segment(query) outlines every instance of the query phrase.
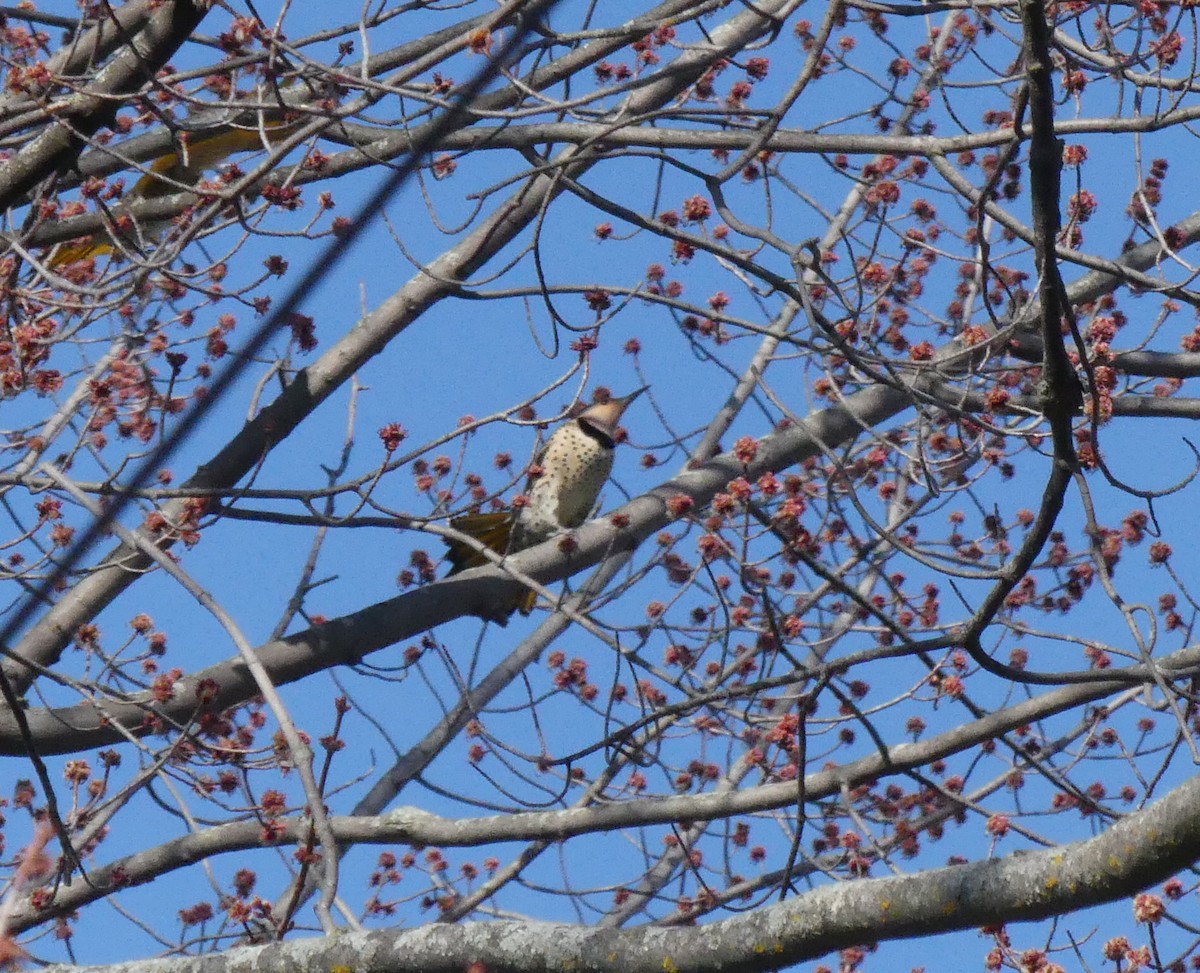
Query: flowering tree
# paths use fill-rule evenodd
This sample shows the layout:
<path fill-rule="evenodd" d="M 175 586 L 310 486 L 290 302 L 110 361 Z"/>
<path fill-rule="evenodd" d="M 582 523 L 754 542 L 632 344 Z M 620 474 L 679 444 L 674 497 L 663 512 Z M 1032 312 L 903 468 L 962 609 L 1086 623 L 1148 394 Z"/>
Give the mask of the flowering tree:
<path fill-rule="evenodd" d="M 1200 417 L 1185 383 L 1200 371 L 1191 257 L 1200 217 L 1165 190 L 1191 148 L 1198 37 L 1192 2 L 797 0 L 375 5 L 92 0 L 9 9 L 3 22 L 3 290 L 0 381 L 5 396 L 1 747 L 9 760 L 0 959 L 223 970 L 238 957 L 298 970 L 754 969 L 895 967 L 910 956 L 899 940 L 951 931 L 986 969 L 1186 968 L 1200 957 L 1184 908 L 1200 853 L 1197 604 L 1188 531 L 1200 457 L 1181 421 Z M 643 386 L 596 518 L 509 557 L 487 550 L 453 526 L 461 514 L 519 509 L 544 436 L 591 400 Z M 476 545 L 481 565 L 446 577 L 442 541 Z M 528 618 L 506 610 L 532 588 L 538 601 Z"/>

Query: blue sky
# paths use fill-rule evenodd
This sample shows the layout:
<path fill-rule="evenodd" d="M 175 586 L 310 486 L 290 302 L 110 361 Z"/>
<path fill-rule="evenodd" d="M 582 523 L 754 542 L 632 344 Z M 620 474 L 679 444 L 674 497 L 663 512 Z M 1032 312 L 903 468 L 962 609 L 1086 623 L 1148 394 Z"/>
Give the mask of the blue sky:
<path fill-rule="evenodd" d="M 570 331 L 554 328 L 539 297 L 528 293 L 537 281 L 529 254 L 498 278 L 476 281 L 479 290 L 525 290 L 504 300 L 447 299 L 429 311 L 390 348 L 359 371 L 348 479 L 377 467 L 384 455 L 375 430 L 394 421 L 408 429 L 407 450 L 438 438 L 461 417 L 501 413 L 577 367 Z M 719 364 L 705 358 L 709 345 L 689 346 L 665 309 L 636 301 L 604 326 L 584 390 L 577 375 L 538 404 L 539 417 L 554 414 L 601 383 L 622 394 L 648 381 L 652 390 L 625 417 L 631 439 L 601 500 L 606 509 L 674 474 L 685 457 L 666 443 L 702 428 L 756 348 L 757 336 L 743 336 L 722 350 Z M 431 259 L 462 235 L 435 231 L 426 209 L 430 199 L 441 226 L 455 226 L 472 212 L 471 194 L 494 186 L 523 166 L 510 151 L 465 156 L 449 181 L 407 185 L 386 207 L 389 225 L 377 221 L 353 243 L 301 310 L 315 319 L 319 354 L 416 272 L 397 240 L 418 260 Z M 452 696 L 456 678 L 487 671 L 537 621 L 516 619 L 502 635 L 468 618 L 437 630 L 447 660 L 380 678 L 338 672 L 356 704 L 345 729 L 350 745 L 334 761 L 335 812 L 343 812 L 366 787 L 362 779 L 417 741 Z M 653 261 L 684 286 L 683 298 L 702 305 L 719 290 L 732 296 L 730 312 L 764 325 L 780 301 L 774 295 L 755 302 L 732 273 L 704 257 L 673 266 L 663 239 L 597 240 L 595 226 L 612 218 L 565 197 L 553 205 L 541 230 L 541 262 L 551 284 L 637 286 Z M 186 568 L 230 611 L 252 642 L 267 637 L 288 600 L 312 542 L 312 530 L 223 522 L 183 557 Z M 438 552 L 438 541 L 388 529 L 332 530 L 321 553 L 306 611 L 334 617 L 392 596 L 413 546 Z M 136 612 L 149 612 L 171 640 L 165 664 L 192 670 L 232 655 L 227 636 L 172 583 L 159 576 L 141 581 L 99 619 L 104 633 L 121 632 Z M 345 389 L 320 406 L 288 445 L 271 453 L 254 479 L 255 487 L 318 487 L 340 457 L 352 401 Z M 488 731 L 532 753 L 552 730 L 549 750 L 560 755 L 595 739 L 598 721 L 561 696 L 539 701 L 535 724 L 516 685 L 487 717 Z M 1177 481 L 1189 469 L 1178 423 L 1114 423 L 1109 432 L 1117 471 L 1140 487 L 1155 488 Z M 1091 154 L 1083 178 L 1103 199 L 1087 232 L 1090 248 L 1111 255 L 1128 228 L 1120 210 L 1136 182 L 1127 144 L 1082 137 Z M 641 157 L 589 172 L 586 184 L 650 213 L 679 208 L 699 183 Z M 545 855 L 528 873 L 529 883 L 620 883 L 641 868 L 641 858 L 623 859 L 627 838 L 607 835 Z M 490 468 L 491 456 L 504 449 L 521 465 L 537 442 L 530 426 L 496 422 L 469 439 L 429 450 L 499 486 L 504 477 Z M 212 894 L 194 869 L 122 896 L 122 902 L 172 938 L 177 909 Z M 245 416 L 250 393 L 267 368 L 252 368 L 171 465 L 182 475 L 213 452 Z M 299 725 L 314 737 L 329 731 L 337 686 L 327 674 L 283 691 Z M 429 772 L 429 784 L 494 801 L 497 784 L 470 768 L 461 738 Z M 277 294 L 317 250 L 311 245 L 251 238 L 232 263 L 230 281 L 254 278 L 268 254 L 281 251 L 293 263 Z M 823 221 L 815 210 L 776 186 L 770 201 L 773 225 L 791 241 L 822 233 Z M 846 180 L 814 155 L 788 168 L 792 182 L 829 209 L 841 200 Z M 544 918 L 591 921 L 597 916 L 534 890 L 513 888 L 499 897 L 500 908 Z M 130 956 L 126 941 L 100 933 L 107 905 L 87 909 L 76 936 L 81 960 L 99 961 Z M 585 659 L 598 686 L 630 678 L 607 647 L 575 630 L 562 640 L 562 651 Z M 420 515 L 431 511 L 405 472 L 384 477 L 375 498 L 392 511 Z M 1145 547 L 1129 551 L 1118 572 L 1129 596 L 1154 601 L 1166 582 L 1162 574 L 1137 570 Z M 780 361 L 768 377 L 798 412 L 810 406 L 805 385 L 813 376 L 799 361 Z M 939 863 L 952 853 L 981 854 L 978 823 L 931 848 L 921 863 Z M 351 903 L 362 899 L 363 881 L 379 849 L 362 848 L 349 855 L 342 882 Z M 335 181 L 336 215 L 353 213 L 380 176 Z M 886 947 L 893 962 L 936 968 L 940 941 Z M 984 502 L 1006 503 L 1019 490 L 1035 501 L 1042 471 L 1023 471 L 1010 486 L 981 490 Z M 399 799 L 450 816 L 474 811 L 416 784 Z M 145 845 L 145 831 L 115 826 L 100 855 L 103 861 Z M 433 18 L 405 14 L 371 43 L 377 48 L 420 33 Z M 557 295 L 554 308 L 574 327 L 586 327 L 595 316 L 578 294 Z M 1117 642 L 1115 611 L 1096 600 L 1084 624 Z M 1111 522 L 1137 506 L 1133 500 L 1092 482 Z M 723 442 L 769 431 L 758 408 L 749 408 Z M 651 580 L 638 586 L 621 621 L 638 616 L 639 604 L 674 592 Z M 915 664 L 897 664 L 879 697 L 910 686 L 922 673 Z M 828 95 L 801 102 L 793 126 L 824 122 Z M 324 23 L 310 7 L 289 13 L 292 38 Z M 865 79 L 843 73 L 837 91 L 851 106 L 868 90 Z M 775 54 L 764 103 L 788 81 L 788 57 Z M 931 733 L 962 718 L 952 707 L 923 707 Z M 1165 522 L 1186 514 L 1192 489 L 1158 503 Z M 777 866 L 787 846 L 766 822 L 754 826 L 772 846 L 766 867 Z M 1144 156 L 1175 151 L 1177 135 L 1144 137 Z M 214 859 L 212 870 L 222 881 L 245 863 L 241 854 Z M 159 817 L 144 803 L 156 840 L 183 826 Z M 739 212 L 761 218 L 765 197 L 739 194 Z M 891 38 L 903 49 L 924 24 L 899 24 Z M 200 308 L 193 332 L 202 336 L 222 309 Z M 373 665 L 399 666 L 404 645 L 373 656 Z M 1081 654 L 1066 661 L 1034 656 L 1041 668 L 1083 667 Z M 295 224 L 310 219 L 320 186 L 309 189 Z M 1182 215 L 1187 199 L 1175 196 L 1161 208 L 1165 220 Z M 244 312 L 232 338 L 241 341 L 257 322 Z M 881 725 L 898 733 L 905 711 L 880 716 Z M 1132 318 L 1158 299 L 1122 300 Z M 926 303 L 940 313 L 949 295 L 933 287 Z M 534 666 L 531 693 L 545 690 L 544 666 Z M 452 865 L 479 858 L 473 851 L 448 851 Z M 601 911 L 612 897 L 607 890 L 585 900 Z M 1076 822 L 1050 818 L 1038 823 L 1048 832 Z M 978 511 L 948 499 L 945 513 L 960 505 L 977 526 Z M 686 162 L 711 171 L 713 162 L 699 153 Z M 1064 530 L 1078 530 L 1078 508 L 1070 508 Z M 869 125 L 858 115 L 839 127 L 857 131 Z M 464 77 L 479 61 L 462 57 L 456 66 Z M 505 778 L 493 753 L 482 769 Z M 657 660 L 664 639 L 656 635 L 646 651 Z M 710 758 L 722 762 L 738 755 L 737 744 Z M 624 347 L 634 337 L 644 350 L 635 360 Z M 1101 96 L 1087 114 L 1101 114 L 1112 104 Z M 382 120 L 398 113 L 387 100 L 376 111 Z M 659 458 L 655 469 L 641 468 L 646 452 Z M 74 5 L 62 3 L 42 9 L 72 14 Z M 988 74 L 967 64 L 965 81 Z M 976 955 L 972 933 L 957 939 Z M 1181 551 L 1181 571 L 1192 567 L 1190 552 Z M 872 745 L 863 733 L 856 749 L 867 753 Z M 1030 803 L 1046 795 L 1031 783 Z M 264 863 L 261 889 L 272 889 Z M 687 753 L 693 740 L 672 743 Z"/>

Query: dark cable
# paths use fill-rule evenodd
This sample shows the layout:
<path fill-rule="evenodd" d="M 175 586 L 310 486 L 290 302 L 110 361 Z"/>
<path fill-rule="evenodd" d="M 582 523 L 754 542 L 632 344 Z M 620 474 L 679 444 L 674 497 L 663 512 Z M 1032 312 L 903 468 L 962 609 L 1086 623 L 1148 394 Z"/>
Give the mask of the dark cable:
<path fill-rule="evenodd" d="M 292 289 L 211 385 L 208 393 L 143 460 L 123 489 L 115 494 L 104 511 L 61 556 L 54 571 L 26 597 L 0 629 L 0 646 L 7 646 L 16 633 L 107 530 L 108 525 L 124 510 L 136 491 L 148 483 L 250 363 L 320 281 L 335 268 L 346 255 L 354 241 L 415 172 L 423 155 L 442 137 L 458 125 L 471 101 L 497 76 L 529 33 L 529 24 L 556 4 L 558 0 L 533 0 L 520 15 L 524 23 L 503 42 L 481 70 L 463 86 L 453 104 L 427 130 L 356 214 L 347 233 L 331 239 Z M 18 663 L 20 658 L 6 652 Z"/>

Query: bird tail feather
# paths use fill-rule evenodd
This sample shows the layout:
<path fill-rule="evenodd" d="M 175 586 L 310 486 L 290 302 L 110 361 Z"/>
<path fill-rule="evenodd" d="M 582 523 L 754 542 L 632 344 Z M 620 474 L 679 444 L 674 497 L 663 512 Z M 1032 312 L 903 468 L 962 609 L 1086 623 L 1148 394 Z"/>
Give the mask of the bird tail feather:
<path fill-rule="evenodd" d="M 455 518 L 450 521 L 450 527 L 484 545 L 493 552 L 502 555 L 507 554 L 515 515 L 510 510 L 500 512 L 471 514 Z M 447 576 L 487 564 L 489 559 L 480 551 L 463 541 L 446 539 L 449 550 L 447 555 L 452 567 Z M 530 589 L 519 594 L 508 609 L 509 614 L 515 610 L 524 615 L 530 614 L 536 601 L 536 592 Z"/>
<path fill-rule="evenodd" d="M 450 520 L 450 526 L 459 532 L 475 540 L 497 554 L 504 555 L 507 551 L 514 518 L 510 512 L 496 512 L 464 515 Z M 452 566 L 450 575 L 487 564 L 489 559 L 476 548 L 461 540 L 445 539 L 449 548 L 448 557 Z"/>

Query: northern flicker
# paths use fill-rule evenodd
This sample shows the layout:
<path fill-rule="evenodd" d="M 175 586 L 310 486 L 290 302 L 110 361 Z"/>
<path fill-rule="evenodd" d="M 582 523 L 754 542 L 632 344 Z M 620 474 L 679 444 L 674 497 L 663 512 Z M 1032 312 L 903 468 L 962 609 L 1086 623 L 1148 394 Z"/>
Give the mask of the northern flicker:
<path fill-rule="evenodd" d="M 124 198 L 125 202 L 158 198 L 182 191 L 179 184 L 195 186 L 206 171 L 213 170 L 230 155 L 248 151 L 257 151 L 286 137 L 295 130 L 295 119 L 276 112 L 261 118 L 243 117 L 240 126 L 228 125 L 196 132 L 185 148 L 168 153 L 153 161 Z M 58 268 L 87 258 L 120 251 L 105 232 L 56 246 L 45 263 L 51 268 Z M 155 243 L 171 224 L 166 219 L 146 222 L 140 228 L 140 242 L 133 233 L 127 234 L 126 247 L 136 250 L 141 241 Z M 192 124 L 204 124 L 202 116 Z"/>
<path fill-rule="evenodd" d="M 643 387 L 628 395 L 593 404 L 557 429 L 549 438 L 535 462 L 536 469 L 528 481 L 522 506 L 505 511 L 465 515 L 451 520 L 451 526 L 500 554 L 513 554 L 542 542 L 563 530 L 578 527 L 590 516 L 613 465 L 617 425 L 626 408 L 647 388 Z M 449 575 L 488 563 L 486 556 L 463 542 L 447 540 L 452 568 Z M 500 617 L 507 617 L 514 609 L 529 615 L 537 595 L 531 590 L 524 592 Z"/>

